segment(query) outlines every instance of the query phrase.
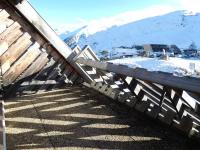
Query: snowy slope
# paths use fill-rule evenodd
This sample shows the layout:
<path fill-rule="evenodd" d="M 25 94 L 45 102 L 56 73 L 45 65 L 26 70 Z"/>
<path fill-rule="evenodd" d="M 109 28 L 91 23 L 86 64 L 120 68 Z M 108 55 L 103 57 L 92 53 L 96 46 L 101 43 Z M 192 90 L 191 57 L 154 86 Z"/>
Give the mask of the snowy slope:
<path fill-rule="evenodd" d="M 114 48 L 122 46 L 131 46 L 135 44 L 144 44 L 148 43 L 165 44 L 175 44 L 182 48 L 186 48 L 194 41 L 198 48 L 200 45 L 200 14 L 196 14 L 190 13 L 183 11 L 177 11 L 175 12 L 164 15 L 145 19 L 127 24 L 119 26 L 114 26 L 106 28 L 105 25 L 102 30 L 102 28 L 94 24 L 86 26 L 71 33 L 65 35 L 67 38 L 67 42 L 70 38 L 70 44 L 78 44 L 81 46 L 88 44 L 97 52 L 103 50 L 111 50 Z"/>

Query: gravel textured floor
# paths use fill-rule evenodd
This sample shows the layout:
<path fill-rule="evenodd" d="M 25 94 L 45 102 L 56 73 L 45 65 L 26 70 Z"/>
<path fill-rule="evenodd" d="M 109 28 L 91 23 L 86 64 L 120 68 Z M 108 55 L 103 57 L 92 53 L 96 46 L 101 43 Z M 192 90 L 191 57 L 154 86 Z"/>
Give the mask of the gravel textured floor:
<path fill-rule="evenodd" d="M 66 89 L 62 89 L 50 92 L 42 93 L 31 96 L 6 100 L 5 104 L 6 114 L 6 125 L 7 147 L 9 150 L 22 149 L 39 149 L 43 150 L 48 149 L 54 149 L 58 150 L 67 149 L 116 149 L 147 150 L 176 150 L 199 149 L 196 145 L 192 144 L 183 137 L 171 130 L 163 129 L 164 127 L 157 123 L 156 123 L 149 119 L 140 115 L 134 111 L 95 92 L 87 88 L 75 87 L 71 87 Z"/>

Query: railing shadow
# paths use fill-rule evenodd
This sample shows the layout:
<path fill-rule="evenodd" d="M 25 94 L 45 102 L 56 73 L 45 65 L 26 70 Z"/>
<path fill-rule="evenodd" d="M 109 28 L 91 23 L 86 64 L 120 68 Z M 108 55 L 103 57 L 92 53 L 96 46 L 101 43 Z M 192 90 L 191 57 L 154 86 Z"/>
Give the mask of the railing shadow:
<path fill-rule="evenodd" d="M 150 149 L 155 150 L 166 149 L 164 150 L 171 149 L 183 150 L 190 149 L 199 149 L 193 143 L 192 147 L 187 139 L 175 133 L 171 130 L 166 130 L 158 124 L 156 124 L 146 117 L 140 115 L 131 109 L 125 106 L 107 98 L 104 96 L 90 89 L 83 87 L 78 87 L 76 86 L 49 92 L 5 100 L 6 118 L 6 127 L 7 145 L 8 149 L 86 149 L 134 149 L 139 150 Z"/>

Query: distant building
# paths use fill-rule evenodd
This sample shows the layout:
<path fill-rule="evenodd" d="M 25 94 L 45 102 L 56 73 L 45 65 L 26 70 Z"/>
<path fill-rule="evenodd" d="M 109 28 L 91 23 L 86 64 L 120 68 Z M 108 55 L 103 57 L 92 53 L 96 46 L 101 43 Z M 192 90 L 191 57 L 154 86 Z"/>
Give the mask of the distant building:
<path fill-rule="evenodd" d="M 187 57 L 196 57 L 198 55 L 198 51 L 195 49 L 185 49 L 184 52 L 184 56 Z"/>
<path fill-rule="evenodd" d="M 179 48 L 175 45 L 171 45 L 170 48 L 173 52 L 175 56 L 176 55 L 181 55 L 182 53 L 183 52 L 179 49 L 181 48 Z"/>
<path fill-rule="evenodd" d="M 122 58 L 127 58 L 135 56 L 130 54 L 125 54 L 119 57 Z"/>
<path fill-rule="evenodd" d="M 174 53 L 173 52 L 168 45 L 160 44 L 145 44 L 144 46 L 143 44 L 144 51 L 144 55 L 147 57 L 158 57 L 162 56 L 163 52 L 163 51 L 170 56 L 174 56 Z"/>

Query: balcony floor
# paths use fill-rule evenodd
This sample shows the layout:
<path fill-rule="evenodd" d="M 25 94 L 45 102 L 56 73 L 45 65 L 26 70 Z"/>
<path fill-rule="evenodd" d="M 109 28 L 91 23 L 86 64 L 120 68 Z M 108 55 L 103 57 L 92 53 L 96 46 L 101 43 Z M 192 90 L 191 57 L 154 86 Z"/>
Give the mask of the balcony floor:
<path fill-rule="evenodd" d="M 5 100 L 5 108 L 7 145 L 7 149 L 13 150 L 18 149 L 54 149 L 58 150 L 63 149 L 118 149 L 145 150 L 178 150 L 197 149 L 194 144 L 192 147 L 187 140 L 173 131 L 171 130 L 163 129 L 164 127 L 148 118 L 144 117 L 122 105 L 107 98 L 90 89 L 83 87 L 74 86 L 68 88 L 17 98 Z"/>

